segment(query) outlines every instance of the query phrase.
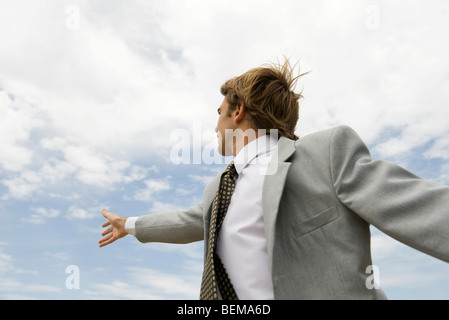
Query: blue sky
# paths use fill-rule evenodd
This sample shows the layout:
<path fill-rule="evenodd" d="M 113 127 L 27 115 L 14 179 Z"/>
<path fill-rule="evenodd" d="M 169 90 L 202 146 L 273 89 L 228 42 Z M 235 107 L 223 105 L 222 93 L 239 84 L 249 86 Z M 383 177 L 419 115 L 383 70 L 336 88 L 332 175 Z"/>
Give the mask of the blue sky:
<path fill-rule="evenodd" d="M 425 178 L 449 185 L 449 111 L 447 99 L 449 88 L 449 48 L 444 34 L 449 27 L 449 4 L 445 0 L 389 1 L 332 0 L 308 1 L 125 1 L 98 0 L 86 1 L 6 1 L 0 0 L 0 211 L 0 299 L 197 299 L 201 277 L 203 245 L 142 244 L 130 236 L 104 248 L 97 248 L 104 220 L 100 211 L 104 207 L 123 216 L 135 216 L 192 206 L 201 201 L 204 186 L 222 167 L 227 158 L 212 164 L 174 164 L 169 154 L 178 142 L 174 138 L 179 130 L 192 134 L 200 126 L 203 142 L 192 153 L 214 145 L 211 136 L 217 120 L 216 110 L 222 99 L 218 89 L 224 81 L 253 67 L 288 56 L 297 61 L 301 72 L 312 70 L 298 85 L 303 94 L 297 132 L 300 136 L 342 124 L 352 126 L 368 145 L 374 158 L 392 161 Z M 391 299 L 449 299 L 449 265 L 396 242 L 373 228 L 372 249 L 374 264 L 378 267 L 380 285 Z M 68 266 L 77 266 L 80 289 L 66 287 L 66 281 L 74 273 L 66 273 Z"/>

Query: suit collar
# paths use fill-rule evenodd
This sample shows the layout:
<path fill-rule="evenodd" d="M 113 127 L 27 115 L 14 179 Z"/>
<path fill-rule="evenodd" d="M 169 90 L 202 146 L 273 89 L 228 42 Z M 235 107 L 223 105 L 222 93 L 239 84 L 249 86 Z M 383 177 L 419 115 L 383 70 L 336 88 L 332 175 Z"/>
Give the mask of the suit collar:
<path fill-rule="evenodd" d="M 267 247 L 270 264 L 272 263 L 274 241 L 275 237 L 275 223 L 277 218 L 279 205 L 282 195 L 288 171 L 291 164 L 288 160 L 296 150 L 295 141 L 281 136 L 278 142 L 278 145 L 270 162 L 264 182 L 263 189 L 262 201 L 265 230 L 265 234 L 267 241 Z M 219 185 L 220 178 L 225 169 L 221 173 L 216 176 L 208 185 L 205 189 L 204 194 L 204 209 L 206 210 L 204 218 L 207 225 L 209 222 L 212 202 Z M 207 241 L 207 233 L 206 238 Z"/>
<path fill-rule="evenodd" d="M 282 136 L 279 140 L 278 146 L 279 154 L 278 156 L 279 162 L 283 162 L 287 160 L 295 151 L 296 150 L 295 141 Z"/>
<path fill-rule="evenodd" d="M 242 148 L 235 158 L 234 157 L 234 162 L 237 173 L 240 174 L 247 165 L 249 163 L 254 159 L 266 153 L 271 152 L 277 147 L 278 143 L 277 136 L 273 136 L 269 134 L 261 136 L 260 137 L 250 142 Z"/>
<path fill-rule="evenodd" d="M 290 156 L 294 153 L 296 149 L 295 145 L 295 141 L 282 136 L 281 136 L 274 154 L 271 160 L 267 171 L 267 175 L 264 184 L 264 196 L 271 194 L 269 192 L 273 191 L 275 193 L 282 192 L 282 187 L 280 191 L 276 184 L 281 183 L 283 188 L 285 181 L 285 177 L 277 177 L 277 173 L 280 167 L 285 167 L 284 163 L 287 161 Z M 204 197 L 204 203 L 210 207 L 214 197 L 219 184 L 220 178 L 225 169 L 223 169 L 209 184 L 205 189 L 203 197 Z M 270 182 L 276 182 L 274 185 Z M 289 163 L 286 164 L 289 166 Z"/>

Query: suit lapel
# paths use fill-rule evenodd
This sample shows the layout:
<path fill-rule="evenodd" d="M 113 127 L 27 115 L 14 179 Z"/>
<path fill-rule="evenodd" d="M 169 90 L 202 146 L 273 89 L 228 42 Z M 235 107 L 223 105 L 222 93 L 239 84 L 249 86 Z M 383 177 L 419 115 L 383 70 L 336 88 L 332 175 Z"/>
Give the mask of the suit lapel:
<path fill-rule="evenodd" d="M 270 162 L 264 182 L 262 194 L 263 215 L 265 228 L 265 232 L 267 243 L 267 248 L 270 264 L 272 263 L 275 234 L 275 225 L 278 213 L 279 204 L 281 199 L 288 171 L 292 163 L 285 161 L 296 151 L 295 142 L 296 141 L 283 137 L 279 139 L 278 147 Z"/>

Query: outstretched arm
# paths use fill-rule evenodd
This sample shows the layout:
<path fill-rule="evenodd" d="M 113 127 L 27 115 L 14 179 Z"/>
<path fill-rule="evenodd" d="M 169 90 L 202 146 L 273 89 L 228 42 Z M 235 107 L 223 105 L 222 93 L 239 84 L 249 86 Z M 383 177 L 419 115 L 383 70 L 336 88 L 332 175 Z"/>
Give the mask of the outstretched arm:
<path fill-rule="evenodd" d="M 99 246 L 102 247 L 114 242 L 116 240 L 120 239 L 128 234 L 125 229 L 125 225 L 127 218 L 123 218 L 118 215 L 114 213 L 108 212 L 105 208 L 102 211 L 103 216 L 109 220 L 103 223 L 102 227 L 111 226 L 102 233 L 103 238 L 99 240 Z"/>
<path fill-rule="evenodd" d="M 204 236 L 203 209 L 203 204 L 200 203 L 195 206 L 193 206 L 186 210 L 181 209 L 177 210 L 147 215 L 139 217 L 136 221 L 135 226 L 136 238 L 141 242 L 152 242 L 175 243 L 180 244 L 203 240 Z"/>
<path fill-rule="evenodd" d="M 352 129 L 342 127 L 336 130 L 330 147 L 331 169 L 336 193 L 342 203 L 350 208 L 366 221 L 388 235 L 405 244 L 449 263 L 449 187 L 432 181 L 423 179 L 392 163 L 384 161 L 372 161 L 368 149 L 359 137 Z"/>
<path fill-rule="evenodd" d="M 204 235 L 202 203 L 185 210 L 178 210 L 147 215 L 138 217 L 135 223 L 135 230 L 133 233 L 140 242 L 154 242 L 177 243 L 188 243 L 203 240 Z M 103 208 L 102 213 L 107 220 L 101 227 L 110 227 L 102 233 L 103 238 L 98 241 L 101 248 L 129 234 L 125 226 L 128 218 L 124 218 L 114 213 L 109 212 Z"/>

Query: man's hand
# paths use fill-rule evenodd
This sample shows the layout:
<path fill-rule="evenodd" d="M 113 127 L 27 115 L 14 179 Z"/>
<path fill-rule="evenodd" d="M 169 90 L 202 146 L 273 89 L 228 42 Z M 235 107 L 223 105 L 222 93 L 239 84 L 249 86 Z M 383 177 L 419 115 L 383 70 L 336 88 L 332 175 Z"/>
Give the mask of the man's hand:
<path fill-rule="evenodd" d="M 103 238 L 99 241 L 100 247 L 105 246 L 127 235 L 128 234 L 125 229 L 125 223 L 128 218 L 123 218 L 114 213 L 108 212 L 104 208 L 102 211 L 103 216 L 109 220 L 103 224 L 102 227 L 106 227 L 110 225 L 111 227 L 106 230 L 102 233 Z"/>

